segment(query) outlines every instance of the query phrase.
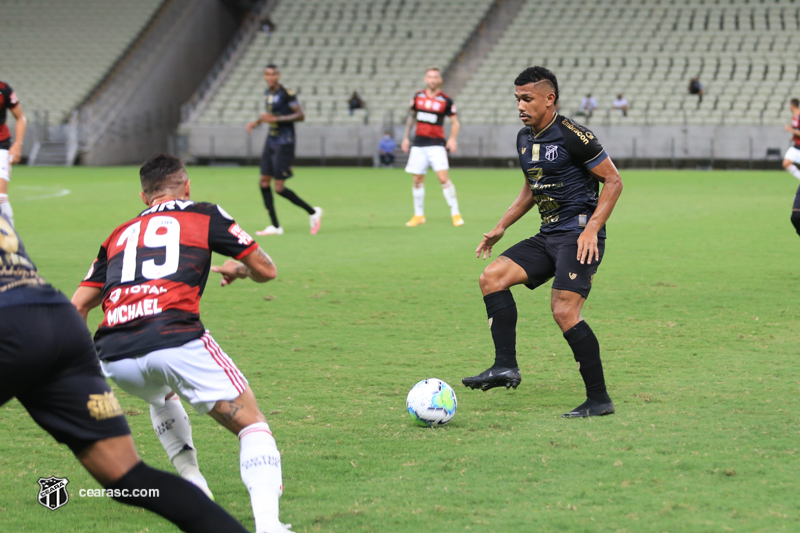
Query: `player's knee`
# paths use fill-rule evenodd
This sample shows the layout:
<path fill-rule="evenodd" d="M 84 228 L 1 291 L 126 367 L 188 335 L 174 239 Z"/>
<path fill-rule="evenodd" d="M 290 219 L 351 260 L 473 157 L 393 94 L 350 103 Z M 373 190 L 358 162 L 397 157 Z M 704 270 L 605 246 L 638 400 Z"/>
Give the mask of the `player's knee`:
<path fill-rule="evenodd" d="M 276 192 L 277 193 L 281 195 L 285 190 L 285 185 L 283 181 L 284 180 L 276 180 L 274 188 Z"/>
<path fill-rule="evenodd" d="M 502 277 L 498 275 L 491 267 L 491 265 L 486 268 L 479 278 L 479 285 L 483 294 L 485 295 L 504 290 L 509 288 L 503 285 Z"/>
<path fill-rule="evenodd" d="M 266 188 L 270 187 L 271 177 L 265 176 L 261 176 L 259 182 L 260 187 L 262 188 Z"/>
<path fill-rule="evenodd" d="M 579 321 L 579 313 L 569 305 L 556 303 L 556 304 L 552 306 L 552 314 L 555 321 L 562 329 L 562 330 L 573 325 Z"/>

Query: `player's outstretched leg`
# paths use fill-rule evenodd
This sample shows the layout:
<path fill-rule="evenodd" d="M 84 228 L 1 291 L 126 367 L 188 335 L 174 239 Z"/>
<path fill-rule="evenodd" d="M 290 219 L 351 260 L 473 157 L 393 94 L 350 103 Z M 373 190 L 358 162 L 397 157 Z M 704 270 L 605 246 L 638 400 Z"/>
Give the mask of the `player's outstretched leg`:
<path fill-rule="evenodd" d="M 215 406 L 209 413 L 215 420 L 239 437 L 240 443 L 240 465 L 241 477 L 249 492 L 256 526 L 256 533 L 288 533 L 290 525 L 284 525 L 279 520 L 279 500 L 283 492 L 282 479 L 281 458 L 268 424 L 258 408 L 256 400 L 250 387 L 246 386 L 244 392 L 233 401 L 218 401 Z"/>
<path fill-rule="evenodd" d="M 188 415 L 178 396 L 174 392 L 166 398 L 164 406 L 159 406 L 150 405 L 151 420 L 154 430 L 171 461 L 182 478 L 198 486 L 210 499 L 214 499 L 207 482 L 199 468 L 196 450 L 193 443 L 191 426 Z"/>
<path fill-rule="evenodd" d="M 176 476 L 151 468 L 140 460 L 130 435 L 100 440 L 78 452 L 77 457 L 88 471 L 103 487 L 114 491 L 113 499 L 124 504 L 140 507 L 155 513 L 175 524 L 183 531 L 197 533 L 216 533 L 221 531 L 239 533 L 248 532 L 242 525 L 215 503 L 209 500 L 201 490 L 194 485 Z M 158 490 L 154 495 L 152 489 Z"/>
<path fill-rule="evenodd" d="M 580 373 L 585 384 L 587 399 L 584 403 L 562 416 L 566 418 L 580 418 L 609 415 L 615 412 L 614 405 L 606 390 L 598 340 L 586 321 L 582 320 L 563 334 L 572 349 L 575 360 L 578 364 Z"/>
<path fill-rule="evenodd" d="M 506 289 L 483 296 L 495 349 L 495 362 L 493 366 L 478 375 L 463 378 L 461 383 L 472 389 L 480 389 L 484 391 L 497 387 L 515 388 L 521 383 L 521 377 L 516 358 L 516 336 L 517 308 L 511 291 Z"/>

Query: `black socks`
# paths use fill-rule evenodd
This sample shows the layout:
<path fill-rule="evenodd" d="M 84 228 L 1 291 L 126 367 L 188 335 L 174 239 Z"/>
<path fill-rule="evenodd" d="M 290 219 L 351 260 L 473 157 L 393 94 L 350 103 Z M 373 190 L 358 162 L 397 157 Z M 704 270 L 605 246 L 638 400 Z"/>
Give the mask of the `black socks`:
<path fill-rule="evenodd" d="M 262 187 L 261 190 L 262 195 L 264 204 L 269 214 L 271 220 L 271 224 L 278 229 L 280 226 L 275 210 L 274 205 L 272 192 L 271 187 Z"/>
<path fill-rule="evenodd" d="M 793 210 L 791 216 L 791 221 L 797 232 L 799 236 L 800 234 L 800 211 L 797 211 Z"/>
<path fill-rule="evenodd" d="M 595 335 L 589 326 L 585 321 L 581 321 L 563 334 L 573 351 L 575 360 L 579 365 L 579 370 L 586 387 L 587 397 L 602 403 L 606 403 L 611 401 L 607 393 L 600 355 L 599 344 Z"/>
<path fill-rule="evenodd" d="M 506 290 L 484 295 L 484 302 L 486 306 L 491 332 L 495 347 L 495 367 L 517 368 L 516 351 L 516 338 L 517 308 L 511 291 Z"/>
<path fill-rule="evenodd" d="M 312 207 L 304 201 L 291 190 L 285 187 L 282 191 L 278 192 L 279 195 L 285 198 L 294 204 L 298 206 L 307 211 L 309 215 L 313 215 L 315 212 L 314 208 Z"/>
<path fill-rule="evenodd" d="M 236 520 L 208 498 L 199 488 L 177 476 L 152 468 L 140 462 L 114 484 L 106 488 L 114 491 L 113 499 L 124 504 L 140 507 L 158 514 L 176 525 L 183 531 L 198 533 L 217 533 L 221 532 L 246 533 L 246 529 Z M 135 489 L 137 494 L 143 489 L 158 489 L 158 495 L 133 497 Z"/>

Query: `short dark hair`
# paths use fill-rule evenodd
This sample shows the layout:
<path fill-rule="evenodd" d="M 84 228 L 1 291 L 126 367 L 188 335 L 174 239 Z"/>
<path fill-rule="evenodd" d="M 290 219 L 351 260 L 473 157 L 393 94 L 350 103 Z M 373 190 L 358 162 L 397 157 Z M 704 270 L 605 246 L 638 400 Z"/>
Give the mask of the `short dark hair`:
<path fill-rule="evenodd" d="M 265 66 L 265 70 L 268 69 L 279 71 L 279 69 L 277 65 L 273 63 L 269 63 Z"/>
<path fill-rule="evenodd" d="M 800 99 L 796 98 L 792 98 L 790 101 L 790 104 L 795 107 L 800 107 Z"/>
<path fill-rule="evenodd" d="M 140 179 L 143 193 L 144 192 L 147 197 L 184 182 L 185 169 L 183 164 L 180 159 L 169 154 L 156 154 L 147 160 L 140 169 Z"/>
<path fill-rule="evenodd" d="M 532 83 L 536 83 L 542 81 L 547 81 L 552 85 L 555 96 L 555 102 L 557 102 L 559 98 L 558 82 L 554 73 L 545 67 L 538 66 L 534 66 L 525 69 L 523 72 L 518 75 L 514 82 L 515 86 L 523 86 Z"/>

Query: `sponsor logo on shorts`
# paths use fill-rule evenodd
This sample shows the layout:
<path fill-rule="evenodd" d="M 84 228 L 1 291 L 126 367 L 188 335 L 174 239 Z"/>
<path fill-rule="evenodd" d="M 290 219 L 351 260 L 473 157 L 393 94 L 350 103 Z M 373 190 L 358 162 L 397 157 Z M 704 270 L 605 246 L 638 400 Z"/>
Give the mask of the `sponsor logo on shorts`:
<path fill-rule="evenodd" d="M 40 488 L 38 496 L 38 502 L 45 507 L 53 511 L 65 505 L 69 500 L 69 496 L 65 487 L 69 482 L 67 478 L 59 478 L 52 476 L 48 478 L 39 478 L 38 481 Z"/>
<path fill-rule="evenodd" d="M 111 390 L 102 394 L 90 394 L 87 406 L 90 416 L 97 420 L 103 420 L 123 415 L 121 407 L 117 399 Z"/>
<path fill-rule="evenodd" d="M 573 273 L 571 272 L 569 273 L 569 277 L 571 280 L 575 280 L 577 277 L 577 273 Z"/>

